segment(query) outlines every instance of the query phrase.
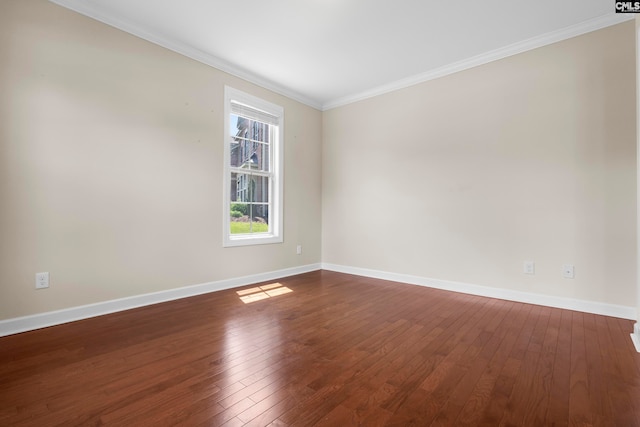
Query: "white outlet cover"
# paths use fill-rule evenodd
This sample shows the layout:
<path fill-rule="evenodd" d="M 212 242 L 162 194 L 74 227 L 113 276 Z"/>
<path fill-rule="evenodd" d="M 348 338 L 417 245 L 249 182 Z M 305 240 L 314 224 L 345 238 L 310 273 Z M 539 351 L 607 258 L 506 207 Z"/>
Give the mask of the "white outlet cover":
<path fill-rule="evenodd" d="M 573 279 L 575 276 L 575 270 L 574 265 L 566 264 L 564 265 L 563 266 L 563 276 L 564 278 Z"/>
<path fill-rule="evenodd" d="M 535 262 L 533 261 L 525 261 L 523 265 L 523 272 L 524 274 L 533 275 L 535 274 Z"/>
<path fill-rule="evenodd" d="M 49 287 L 49 273 L 47 272 L 42 272 L 40 273 L 36 273 L 35 278 L 36 276 L 36 281 L 35 285 L 36 289 L 44 289 Z"/>

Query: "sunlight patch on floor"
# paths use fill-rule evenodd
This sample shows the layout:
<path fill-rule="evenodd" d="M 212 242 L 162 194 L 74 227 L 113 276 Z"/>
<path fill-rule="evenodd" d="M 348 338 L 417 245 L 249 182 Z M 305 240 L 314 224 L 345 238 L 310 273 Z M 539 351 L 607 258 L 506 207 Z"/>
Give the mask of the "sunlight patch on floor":
<path fill-rule="evenodd" d="M 281 295 L 293 292 L 291 289 L 279 283 L 272 283 L 274 284 L 265 285 L 242 290 L 236 291 L 242 301 L 246 304 Z"/>

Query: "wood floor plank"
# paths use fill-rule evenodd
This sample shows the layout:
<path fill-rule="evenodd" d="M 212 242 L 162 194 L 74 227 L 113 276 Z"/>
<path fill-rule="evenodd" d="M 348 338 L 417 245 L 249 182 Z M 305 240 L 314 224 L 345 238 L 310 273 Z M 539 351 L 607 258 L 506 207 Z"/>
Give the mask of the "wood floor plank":
<path fill-rule="evenodd" d="M 587 381 L 589 385 L 588 391 L 589 397 L 589 405 L 592 410 L 592 421 L 595 426 L 606 426 L 610 421 L 614 419 L 608 397 L 609 393 L 609 389 L 608 385 L 604 380 L 604 368 L 600 353 L 600 348 L 601 344 L 597 332 L 595 320 L 595 315 L 584 313 L 583 320 L 585 331 L 585 335 L 587 371 Z M 599 392 L 592 392 L 597 389 Z"/>
<path fill-rule="evenodd" d="M 401 408 L 390 407 L 389 403 L 385 403 L 384 408 L 395 412 L 390 422 L 399 424 L 404 423 L 414 423 L 418 425 L 430 425 L 456 389 L 467 373 L 470 366 L 462 361 L 474 359 L 480 352 L 482 343 L 487 339 L 482 334 L 481 319 L 490 319 L 500 312 L 490 310 L 499 301 L 495 300 L 487 304 L 482 304 L 480 309 L 471 316 L 472 320 L 459 329 L 457 323 L 452 323 L 450 327 L 457 328 L 458 337 L 453 336 L 446 340 L 444 344 L 435 347 L 420 370 L 416 372 L 420 380 L 419 387 L 414 387 L 412 382 L 408 382 L 409 387 L 404 387 L 405 393 L 396 392 L 390 401 L 396 403 L 402 398 Z M 451 343 L 455 343 L 455 347 L 451 348 Z"/>
<path fill-rule="evenodd" d="M 470 396 L 466 401 L 455 422 L 458 426 L 473 426 L 481 424 L 490 411 L 490 406 L 493 401 L 499 402 L 498 397 L 493 395 L 493 391 L 498 389 L 497 384 L 500 378 L 501 371 L 505 365 L 509 355 L 513 348 L 523 326 L 529 311 L 521 305 L 509 304 L 512 307 L 505 317 L 510 319 L 510 324 L 508 328 L 504 328 L 502 333 L 496 334 L 503 337 L 500 344 L 483 372 Z M 493 423 L 495 424 L 500 420 L 496 418 Z M 509 394 L 505 393 L 504 398 L 508 397 Z"/>
<path fill-rule="evenodd" d="M 548 323 L 549 309 L 542 307 L 534 307 L 530 313 L 534 316 L 530 321 L 529 327 L 523 331 L 523 340 L 516 344 L 511 356 L 521 360 L 521 364 L 514 382 L 511 395 L 506 403 L 506 410 L 499 425 L 522 425 L 527 412 L 527 406 L 530 399 L 538 397 L 531 394 L 531 390 L 534 380 L 540 355 L 540 351 Z M 522 346 L 526 341 L 526 349 Z"/>
<path fill-rule="evenodd" d="M 585 335 L 584 330 L 583 313 L 572 312 L 572 330 L 570 382 L 569 417 L 569 424 L 573 426 L 588 425 L 593 425 L 593 409 L 590 405 L 589 398 L 589 384 L 587 372 L 586 349 Z"/>
<path fill-rule="evenodd" d="M 255 406 L 246 410 L 237 417 L 244 421 L 249 425 L 264 426 L 276 421 L 285 423 L 278 418 L 291 409 L 297 407 L 304 407 L 305 403 L 314 392 L 313 390 L 306 387 L 294 387 L 288 386 L 270 395 L 268 399 L 270 405 Z"/>
<path fill-rule="evenodd" d="M 612 410 L 618 423 L 632 425 L 640 425 L 640 389 L 639 385 L 640 376 L 638 376 L 636 367 L 638 362 L 637 353 L 631 351 L 626 339 L 629 336 L 619 327 L 620 323 L 618 319 L 608 318 L 601 318 L 599 322 L 606 322 L 608 334 L 607 336 L 597 335 L 601 339 L 609 339 L 609 346 L 606 358 L 613 363 L 612 372 L 618 377 L 625 378 L 625 382 L 613 381 L 608 383 L 609 394 L 611 399 Z M 632 322 L 626 321 L 628 326 L 632 328 Z"/>
<path fill-rule="evenodd" d="M 558 326 L 558 339 L 556 349 L 554 356 L 554 364 L 549 395 L 549 403 L 545 417 L 545 424 L 559 427 L 568 425 L 569 421 L 570 374 L 571 354 L 571 312 L 564 310 L 560 310 L 560 322 Z"/>
<path fill-rule="evenodd" d="M 277 280 L 293 292 L 247 304 L 241 301 L 236 288 L 0 338 L 0 426 L 112 425 L 337 426 L 444 426 L 549 425 L 640 426 L 640 358 L 629 339 L 633 321 L 480 297 L 326 271 L 319 271 Z"/>
<path fill-rule="evenodd" d="M 551 394 L 551 386 L 557 349 L 561 311 L 556 309 L 548 309 L 549 314 L 549 318 L 539 355 L 536 371 L 533 377 L 530 392 L 532 396 L 527 402 L 523 424 L 527 425 L 543 425 L 545 421 L 549 405 Z"/>

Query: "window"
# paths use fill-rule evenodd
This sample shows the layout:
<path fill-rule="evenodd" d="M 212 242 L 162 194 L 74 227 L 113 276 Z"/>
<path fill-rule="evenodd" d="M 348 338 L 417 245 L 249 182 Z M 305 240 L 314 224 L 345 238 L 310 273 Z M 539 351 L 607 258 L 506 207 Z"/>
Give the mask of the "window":
<path fill-rule="evenodd" d="M 225 87 L 225 110 L 223 216 L 224 236 L 224 246 L 233 246 L 274 243 L 282 242 L 283 215 L 282 194 L 283 190 L 282 169 L 283 165 L 282 134 L 284 114 L 283 108 L 229 87 Z"/>

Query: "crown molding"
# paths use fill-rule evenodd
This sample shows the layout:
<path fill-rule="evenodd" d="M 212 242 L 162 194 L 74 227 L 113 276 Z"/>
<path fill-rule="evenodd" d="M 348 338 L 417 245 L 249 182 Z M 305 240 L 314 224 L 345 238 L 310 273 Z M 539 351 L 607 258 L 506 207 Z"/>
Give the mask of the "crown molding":
<path fill-rule="evenodd" d="M 335 108 L 384 94 L 432 80 L 521 53 L 558 42 L 604 28 L 634 19 L 634 17 L 627 14 L 619 14 L 612 13 L 562 29 L 551 32 L 519 42 L 475 56 L 432 70 L 348 96 L 333 100 L 323 104 L 322 111 L 326 111 Z"/>
<path fill-rule="evenodd" d="M 230 63 L 220 58 L 189 46 L 143 29 L 129 22 L 105 13 L 81 0 L 48 0 L 53 3 L 128 33 L 177 53 L 235 76 L 316 109 L 321 110 L 323 105 L 319 102 Z"/>
<path fill-rule="evenodd" d="M 633 15 L 611 13 L 566 28 L 541 35 L 428 71 L 357 93 L 323 103 L 271 81 L 222 59 L 187 45 L 150 32 L 120 18 L 105 13 L 81 0 L 48 0 L 53 3 L 111 26 L 182 55 L 230 74 L 321 111 L 325 111 L 422 83 L 524 52 L 634 19 Z"/>

